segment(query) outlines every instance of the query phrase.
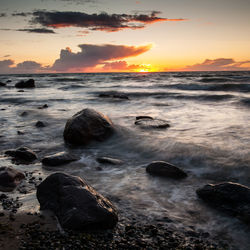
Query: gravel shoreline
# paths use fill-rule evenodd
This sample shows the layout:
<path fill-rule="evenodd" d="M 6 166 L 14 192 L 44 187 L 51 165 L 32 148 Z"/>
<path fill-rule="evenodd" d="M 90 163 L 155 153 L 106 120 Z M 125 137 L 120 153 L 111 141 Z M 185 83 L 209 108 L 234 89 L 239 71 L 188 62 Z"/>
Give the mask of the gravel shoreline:
<path fill-rule="evenodd" d="M 14 199 L 9 195 L 5 194 L 0 194 L 0 201 L 2 208 L 0 212 L 0 248 L 4 250 L 24 249 L 35 250 L 40 249 L 49 250 L 60 249 L 64 250 L 91 249 L 182 249 L 189 250 L 194 249 L 198 250 L 209 249 L 228 249 L 233 248 L 228 246 L 228 244 L 220 240 L 213 239 L 209 233 L 201 231 L 196 231 L 193 227 L 181 228 L 177 228 L 172 220 L 166 217 L 150 219 L 138 214 L 132 214 L 132 210 L 119 206 L 118 202 L 112 201 L 118 206 L 119 214 L 119 221 L 117 225 L 113 230 L 97 231 L 76 232 L 68 230 L 59 230 L 57 220 L 54 215 L 45 212 L 20 212 L 18 211 L 22 204 L 18 198 Z M 33 179 L 31 173 L 26 173 L 35 183 L 36 179 Z M 37 178 L 37 182 L 40 180 Z"/>

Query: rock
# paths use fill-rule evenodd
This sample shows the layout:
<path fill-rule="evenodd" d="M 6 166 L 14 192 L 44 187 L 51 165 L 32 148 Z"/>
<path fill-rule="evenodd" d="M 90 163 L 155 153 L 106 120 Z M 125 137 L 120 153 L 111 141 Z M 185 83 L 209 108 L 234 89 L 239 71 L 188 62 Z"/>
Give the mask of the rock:
<path fill-rule="evenodd" d="M 13 191 L 18 185 L 21 181 L 21 180 L 25 178 L 25 175 L 21 172 L 11 167 L 0 167 L 0 191 Z"/>
<path fill-rule="evenodd" d="M 118 159 L 107 157 L 100 157 L 96 158 L 97 162 L 104 164 L 119 165 L 123 164 L 123 161 L 122 161 Z"/>
<path fill-rule="evenodd" d="M 103 93 L 99 94 L 99 97 L 106 98 L 111 98 L 124 99 L 129 100 L 129 97 L 127 95 L 123 94 L 116 93 L 118 94 L 112 93 Z"/>
<path fill-rule="evenodd" d="M 40 109 L 45 109 L 49 107 L 47 106 L 49 105 L 45 104 L 37 108 Z"/>
<path fill-rule="evenodd" d="M 179 179 L 187 177 L 187 175 L 184 171 L 173 165 L 169 163 L 162 161 L 155 161 L 151 163 L 146 167 L 146 170 L 149 174 L 163 177 L 167 177 L 177 179 Z"/>
<path fill-rule="evenodd" d="M 45 179 L 37 188 L 37 197 L 40 204 L 40 210 L 52 210 L 56 215 L 62 227 L 74 230 L 81 230 L 104 229 L 113 228 L 116 224 L 118 220 L 117 210 L 109 200 L 105 198 L 91 187 L 84 180 L 79 177 L 61 173 L 54 173 Z"/>
<path fill-rule="evenodd" d="M 155 120 L 154 119 L 154 118 L 150 116 L 136 116 L 136 120 L 145 119 Z"/>
<path fill-rule="evenodd" d="M 5 87 L 6 85 L 6 83 L 4 83 L 0 82 L 0 87 Z"/>
<path fill-rule="evenodd" d="M 111 136 L 114 131 L 113 125 L 110 119 L 102 114 L 92 109 L 84 109 L 77 113 L 71 118 L 67 122 L 65 126 L 64 133 L 64 138 L 66 142 L 77 145 L 85 145 L 94 140 L 98 141 L 102 141 Z"/>
<path fill-rule="evenodd" d="M 12 80 L 8 80 L 5 82 L 9 83 L 13 81 Z"/>
<path fill-rule="evenodd" d="M 246 186 L 236 183 L 228 182 L 217 184 L 209 184 L 197 190 L 196 192 L 199 198 L 200 198 L 213 207 L 217 209 L 225 212 L 233 216 L 237 217 L 243 221 L 249 224 L 250 222 L 250 188 Z"/>
<path fill-rule="evenodd" d="M 45 124 L 41 121 L 37 121 L 35 125 L 35 126 L 39 128 L 44 127 L 45 127 Z"/>
<path fill-rule="evenodd" d="M 27 116 L 28 114 L 28 112 L 24 111 L 19 115 L 22 116 Z"/>
<path fill-rule="evenodd" d="M 76 161 L 80 159 L 79 157 L 76 157 L 68 153 L 64 152 L 60 152 L 52 155 L 47 156 L 42 159 L 42 163 L 45 165 L 50 166 L 57 166 L 69 163 L 69 162 Z"/>
<path fill-rule="evenodd" d="M 23 135 L 26 134 L 22 131 L 19 131 L 18 129 L 17 134 L 19 135 Z"/>
<path fill-rule="evenodd" d="M 35 83 L 34 79 L 30 79 L 26 81 L 23 81 L 23 80 L 15 84 L 15 87 L 18 88 L 35 88 Z"/>
<path fill-rule="evenodd" d="M 23 90 L 19 90 L 16 92 L 26 92 Z"/>
<path fill-rule="evenodd" d="M 134 124 L 142 128 L 147 129 L 164 129 L 170 127 L 169 123 L 167 121 L 160 119 L 155 119 L 149 116 L 139 116 L 135 118 L 137 119 L 136 120 Z"/>
<path fill-rule="evenodd" d="M 21 148 L 9 150 L 5 151 L 5 154 L 9 156 L 13 157 L 13 160 L 18 163 L 30 163 L 37 159 L 37 157 L 35 153 L 33 151 L 26 147 L 19 147 Z"/>

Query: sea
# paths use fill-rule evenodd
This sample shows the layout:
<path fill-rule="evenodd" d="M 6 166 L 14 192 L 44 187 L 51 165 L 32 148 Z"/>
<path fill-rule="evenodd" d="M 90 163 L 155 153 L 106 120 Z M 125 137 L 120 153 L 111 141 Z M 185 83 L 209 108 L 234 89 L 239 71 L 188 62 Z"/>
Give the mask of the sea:
<path fill-rule="evenodd" d="M 0 166 L 11 166 L 23 171 L 33 171 L 44 178 L 54 172 L 63 172 L 82 177 L 100 193 L 110 198 L 118 208 L 135 217 L 143 215 L 152 220 L 156 218 L 167 218 L 180 228 L 191 228 L 208 232 L 216 239 L 228 242 L 233 249 L 250 249 L 250 228 L 239 220 L 210 207 L 197 197 L 196 190 L 206 184 L 230 181 L 250 186 L 250 72 L 230 72 L 182 72 L 138 73 L 96 73 L 0 75 L 0 82 L 8 82 L 6 87 L 0 87 Z M 110 117 L 116 129 L 116 134 L 104 142 L 94 142 L 86 146 L 72 148 L 64 143 L 63 132 L 66 121 L 76 113 L 84 108 L 92 108 Z M 44 156 L 63 151 L 71 152 L 81 157 L 79 161 L 59 167 L 45 167 L 38 161 L 30 165 L 15 165 L 2 153 L 6 150 L 15 148 L 25 146 L 36 152 L 40 160 Z M 144 168 L 153 161 L 166 161 L 179 167 L 187 173 L 188 177 L 182 180 L 175 180 L 148 175 Z M 171 126 L 164 129 L 147 129 L 135 125 L 136 116 L 146 116 L 166 120 Z M 40 210 L 34 190 L 27 194 L 17 194 L 23 203 L 22 210 Z M 96 158 L 102 156 L 116 158 L 124 161 L 123 165 L 103 165 L 97 162 Z M 16 82 L 33 78 L 37 88 L 20 90 L 14 87 Z M 35 125 L 37 121 L 42 121 L 46 126 L 38 129 Z M 46 103 L 48 108 L 40 108 Z M 118 98 L 124 95 L 128 98 Z"/>

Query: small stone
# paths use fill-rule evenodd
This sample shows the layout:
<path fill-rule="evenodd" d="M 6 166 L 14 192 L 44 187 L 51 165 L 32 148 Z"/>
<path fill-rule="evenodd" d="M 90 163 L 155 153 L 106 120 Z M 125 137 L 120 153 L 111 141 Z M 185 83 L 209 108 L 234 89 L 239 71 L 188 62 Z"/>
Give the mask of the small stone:
<path fill-rule="evenodd" d="M 162 161 L 155 161 L 151 163 L 146 167 L 146 170 L 149 174 L 164 177 L 168 177 L 176 179 L 179 179 L 187 177 L 187 175 L 184 171 L 177 167 L 169 163 Z"/>
<path fill-rule="evenodd" d="M 39 128 L 44 127 L 45 127 L 45 124 L 41 121 L 37 121 L 35 125 L 35 126 Z"/>

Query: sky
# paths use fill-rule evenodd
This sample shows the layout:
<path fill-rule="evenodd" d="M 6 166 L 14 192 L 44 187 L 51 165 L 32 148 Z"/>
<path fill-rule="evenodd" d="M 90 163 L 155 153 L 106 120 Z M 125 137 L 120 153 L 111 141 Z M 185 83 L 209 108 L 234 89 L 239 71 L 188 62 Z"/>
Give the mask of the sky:
<path fill-rule="evenodd" d="M 0 73 L 92 72 L 142 72 L 165 71 L 203 71 L 226 70 L 250 70 L 250 0 L 112 0 L 0 0 Z"/>

